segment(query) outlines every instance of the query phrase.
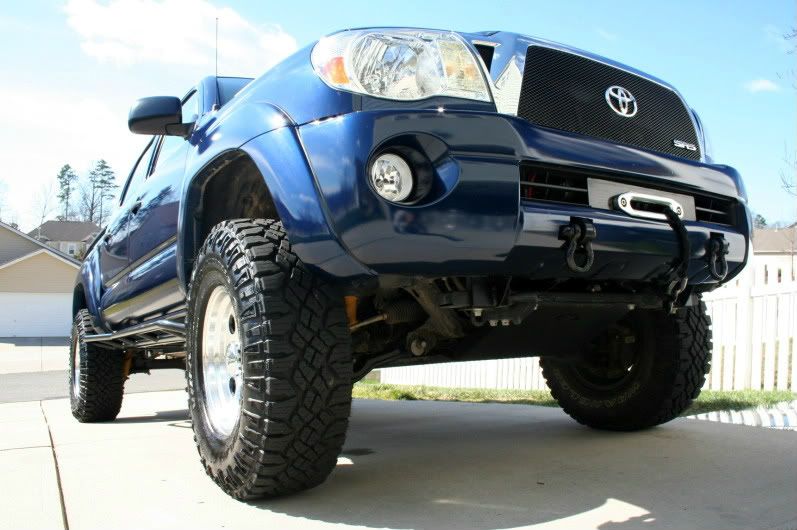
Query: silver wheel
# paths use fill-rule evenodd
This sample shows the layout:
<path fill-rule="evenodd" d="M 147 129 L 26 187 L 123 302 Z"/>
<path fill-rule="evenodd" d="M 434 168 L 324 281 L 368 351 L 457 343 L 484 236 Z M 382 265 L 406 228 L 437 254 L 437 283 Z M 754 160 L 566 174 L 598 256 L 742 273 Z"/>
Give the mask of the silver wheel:
<path fill-rule="evenodd" d="M 195 440 L 204 470 L 231 497 L 242 500 L 284 495 L 319 485 L 334 469 L 345 438 L 351 403 L 353 370 L 351 339 L 341 290 L 318 277 L 296 256 L 280 222 L 271 220 L 240 220 L 223 221 L 212 228 L 196 257 L 187 298 L 186 333 L 186 374 L 189 410 Z"/>
<path fill-rule="evenodd" d="M 80 347 L 78 338 L 74 332 L 71 345 L 71 350 L 73 359 L 72 376 L 72 386 L 73 396 L 78 396 L 80 388 L 81 361 L 80 356 Z"/>
<path fill-rule="evenodd" d="M 228 438 L 239 420 L 241 409 L 242 369 L 241 344 L 237 317 L 232 299 L 225 286 L 216 286 L 211 293 L 206 304 L 202 322 L 201 338 L 202 380 L 204 399 L 204 406 L 209 424 L 216 435 L 222 438 Z"/>

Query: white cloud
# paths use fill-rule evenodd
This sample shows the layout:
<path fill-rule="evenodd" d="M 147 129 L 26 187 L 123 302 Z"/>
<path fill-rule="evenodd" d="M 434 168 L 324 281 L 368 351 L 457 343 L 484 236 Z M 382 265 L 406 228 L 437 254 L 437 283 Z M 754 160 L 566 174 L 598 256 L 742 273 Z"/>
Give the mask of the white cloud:
<path fill-rule="evenodd" d="M 38 221 L 36 210 L 36 194 L 55 183 L 55 176 L 63 163 L 70 163 L 81 175 L 85 175 L 93 162 L 100 157 L 105 158 L 117 174 L 117 183 L 122 184 L 135 158 L 141 151 L 146 138 L 130 134 L 127 130 L 123 108 L 118 110 L 90 95 L 23 88 L 0 87 L 0 100 L 14 102 L 4 109 L 4 121 L 13 126 L 0 129 L 0 144 L 7 153 L 15 153 L 4 160 L 0 181 L 4 181 L 2 218 L 6 221 L 15 220 L 25 229 L 32 229 Z"/>
<path fill-rule="evenodd" d="M 296 40 L 277 25 L 255 26 L 230 7 L 217 7 L 205 0 L 112 0 L 106 4 L 95 0 L 69 0 L 65 7 L 68 23 L 81 38 L 81 48 L 88 55 L 102 61 L 112 62 L 121 66 L 153 62 L 174 65 L 202 66 L 212 73 L 215 60 L 215 19 L 219 19 L 219 33 L 218 42 L 220 74 L 252 76 L 258 75 L 297 49 Z"/>
<path fill-rule="evenodd" d="M 201 76 L 213 73 L 215 53 L 215 18 L 219 18 L 219 73 L 233 75 L 258 75 L 296 49 L 296 41 L 278 26 L 256 26 L 230 8 L 218 8 L 206 0 L 68 0 L 64 9 L 65 21 L 79 39 L 82 51 L 93 60 L 75 60 L 75 76 L 83 79 L 97 76 L 97 83 L 87 83 L 70 79 L 47 88 L 16 79 L 0 84 L 0 101 L 11 102 L 4 107 L 0 143 L 6 156 L 0 173 L 0 219 L 17 221 L 24 229 L 33 229 L 38 221 L 36 194 L 55 182 L 55 176 L 62 165 L 69 162 L 83 178 L 97 158 L 105 158 L 117 173 L 117 183 L 121 185 L 148 138 L 128 133 L 126 120 L 129 105 L 138 97 L 160 93 L 180 94 Z M 21 22 L 0 13 L 0 29 L 21 28 Z"/>
<path fill-rule="evenodd" d="M 747 91 L 751 93 L 766 92 L 776 92 L 780 90 L 780 86 L 776 83 L 768 79 L 761 78 L 749 81 L 743 84 L 743 88 Z"/>
<path fill-rule="evenodd" d="M 595 32 L 602 38 L 609 41 L 615 41 L 618 39 L 618 35 L 603 28 L 597 27 L 599 28 L 595 28 Z"/>

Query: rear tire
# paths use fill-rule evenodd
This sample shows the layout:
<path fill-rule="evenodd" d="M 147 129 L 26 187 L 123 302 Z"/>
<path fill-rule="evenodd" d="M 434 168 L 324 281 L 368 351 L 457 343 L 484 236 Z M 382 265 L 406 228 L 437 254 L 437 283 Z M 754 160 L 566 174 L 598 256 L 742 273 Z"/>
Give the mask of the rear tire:
<path fill-rule="evenodd" d="M 187 376 L 190 411 L 197 448 L 206 473 L 230 496 L 243 500 L 284 495 L 313 487 L 323 482 L 335 466 L 345 439 L 351 405 L 352 369 L 350 337 L 341 294 L 306 268 L 293 252 L 280 222 L 269 220 L 233 220 L 216 225 L 207 238 L 196 260 L 188 297 L 187 342 Z"/>
<path fill-rule="evenodd" d="M 85 336 L 96 333 L 90 313 L 85 309 L 78 312 L 73 323 L 70 346 L 70 357 L 69 384 L 72 415 L 79 421 L 84 423 L 110 421 L 115 419 L 121 408 L 126 377 L 125 370 L 125 358 L 122 352 L 102 348 L 84 341 Z"/>
<path fill-rule="evenodd" d="M 679 309 L 675 315 L 662 311 L 634 311 L 624 324 L 626 334 L 614 339 L 614 349 L 603 346 L 577 362 L 545 357 L 540 362 L 544 376 L 553 396 L 566 413 L 581 423 L 594 428 L 621 431 L 631 431 L 647 428 L 667 422 L 684 412 L 699 394 L 710 367 L 711 343 L 710 319 L 703 302 L 696 305 Z M 618 354 L 619 344 L 629 344 L 633 340 L 633 346 Z"/>

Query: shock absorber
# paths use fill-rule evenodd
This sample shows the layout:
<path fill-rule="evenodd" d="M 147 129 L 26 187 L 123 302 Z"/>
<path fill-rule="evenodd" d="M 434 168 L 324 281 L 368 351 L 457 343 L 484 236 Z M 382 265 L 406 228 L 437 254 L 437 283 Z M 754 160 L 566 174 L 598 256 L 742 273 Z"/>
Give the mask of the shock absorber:
<path fill-rule="evenodd" d="M 381 313 L 352 325 L 349 326 L 351 331 L 379 322 L 384 322 L 391 325 L 415 322 L 421 320 L 425 317 L 425 313 L 422 307 L 415 300 L 409 299 L 401 299 L 389 303 L 384 307 Z"/>

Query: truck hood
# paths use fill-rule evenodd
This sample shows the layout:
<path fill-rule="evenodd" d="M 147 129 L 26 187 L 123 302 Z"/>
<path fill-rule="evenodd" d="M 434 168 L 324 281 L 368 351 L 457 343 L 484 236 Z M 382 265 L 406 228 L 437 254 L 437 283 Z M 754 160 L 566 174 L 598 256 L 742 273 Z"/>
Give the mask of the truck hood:
<path fill-rule="evenodd" d="M 490 72 L 491 76 L 495 82 L 511 60 L 515 58 L 522 73 L 525 61 L 526 49 L 531 45 L 539 45 L 584 56 L 626 71 L 655 82 L 672 90 L 677 91 L 672 85 L 656 77 L 632 67 L 605 57 L 575 47 L 541 38 L 504 31 L 486 31 L 472 33 L 456 32 L 472 44 L 487 43 L 492 43 L 496 44 Z"/>

